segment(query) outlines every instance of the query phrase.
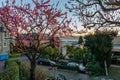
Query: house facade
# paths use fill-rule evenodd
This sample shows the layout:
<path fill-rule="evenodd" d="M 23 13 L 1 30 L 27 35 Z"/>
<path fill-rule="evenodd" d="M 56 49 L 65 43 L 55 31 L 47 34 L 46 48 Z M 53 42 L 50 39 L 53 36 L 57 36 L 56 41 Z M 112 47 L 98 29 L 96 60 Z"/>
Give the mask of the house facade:
<path fill-rule="evenodd" d="M 0 29 L 0 61 L 3 60 L 4 60 L 8 59 L 8 55 L 10 51 L 10 47 L 9 38 L 9 33 Z"/>
<path fill-rule="evenodd" d="M 115 51 L 118 52 L 116 51 L 120 52 L 120 36 L 116 36 L 118 37 L 114 38 L 113 43 L 113 50 L 111 51 Z"/>
<path fill-rule="evenodd" d="M 79 37 L 60 37 L 59 40 L 59 45 L 61 46 L 59 46 L 61 50 L 60 51 L 63 55 L 63 56 L 67 54 L 67 47 L 65 46 L 73 46 L 78 45 L 78 43 Z"/>

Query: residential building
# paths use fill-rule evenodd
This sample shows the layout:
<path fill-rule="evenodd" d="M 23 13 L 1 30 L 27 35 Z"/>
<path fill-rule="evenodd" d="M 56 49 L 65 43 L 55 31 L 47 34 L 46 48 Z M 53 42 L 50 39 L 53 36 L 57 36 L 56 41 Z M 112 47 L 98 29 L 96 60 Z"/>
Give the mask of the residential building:
<path fill-rule="evenodd" d="M 0 60 L 4 60 L 8 59 L 8 55 L 10 51 L 9 37 L 9 33 L 5 31 L 4 30 L 4 29 L 0 27 Z"/>
<path fill-rule="evenodd" d="M 68 46 L 66 45 L 70 46 L 78 44 L 79 37 L 62 37 L 58 38 L 60 39 L 60 44 L 61 42 L 62 46 Z"/>
<path fill-rule="evenodd" d="M 67 51 L 67 47 L 65 46 L 73 46 L 78 45 L 78 43 L 79 37 L 60 37 L 59 40 L 60 48 L 60 52 L 64 55 L 66 55 Z"/>
<path fill-rule="evenodd" d="M 120 56 L 120 36 L 116 36 L 118 37 L 114 38 L 113 43 L 113 47 L 112 52 L 116 55 Z"/>

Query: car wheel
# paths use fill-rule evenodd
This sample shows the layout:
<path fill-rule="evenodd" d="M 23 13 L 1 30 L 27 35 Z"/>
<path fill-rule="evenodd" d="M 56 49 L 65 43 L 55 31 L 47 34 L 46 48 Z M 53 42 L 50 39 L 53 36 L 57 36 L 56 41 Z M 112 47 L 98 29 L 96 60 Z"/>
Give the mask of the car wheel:
<path fill-rule="evenodd" d="M 81 71 L 78 67 L 77 69 L 78 73 L 81 73 Z"/>
<path fill-rule="evenodd" d="M 41 65 L 44 63 L 40 62 L 38 63 Z"/>

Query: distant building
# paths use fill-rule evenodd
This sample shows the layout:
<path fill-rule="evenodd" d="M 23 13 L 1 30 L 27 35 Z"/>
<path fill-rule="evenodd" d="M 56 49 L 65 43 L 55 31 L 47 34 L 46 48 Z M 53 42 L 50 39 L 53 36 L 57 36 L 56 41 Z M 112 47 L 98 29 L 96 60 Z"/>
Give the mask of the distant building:
<path fill-rule="evenodd" d="M 61 48 L 60 52 L 64 55 L 68 54 L 67 53 L 67 49 L 66 46 L 74 46 L 78 45 L 78 43 L 79 37 L 61 37 L 59 38 L 60 50 Z"/>
<path fill-rule="evenodd" d="M 5 31 L 4 30 L 4 29 L 0 27 L 0 60 L 3 60 L 8 59 L 8 55 L 10 51 L 10 46 L 9 41 L 8 37 L 9 39 L 9 33 Z"/>
<path fill-rule="evenodd" d="M 61 37 L 59 38 L 60 40 L 61 45 L 65 46 L 69 45 L 67 46 L 77 45 L 78 43 L 79 37 Z"/>
<path fill-rule="evenodd" d="M 113 43 L 113 47 L 112 52 L 120 56 L 120 36 L 116 36 L 118 37 L 114 38 Z"/>

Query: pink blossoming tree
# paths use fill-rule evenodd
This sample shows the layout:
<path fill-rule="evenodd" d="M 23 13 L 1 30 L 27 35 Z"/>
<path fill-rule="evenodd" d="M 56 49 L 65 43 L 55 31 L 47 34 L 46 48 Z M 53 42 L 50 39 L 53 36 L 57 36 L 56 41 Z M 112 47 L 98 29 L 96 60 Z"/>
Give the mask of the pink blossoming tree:
<path fill-rule="evenodd" d="M 17 38 L 15 38 L 15 43 L 16 43 L 15 47 L 18 51 L 23 52 L 21 53 L 26 55 L 29 60 L 31 64 L 30 75 L 30 80 L 35 80 L 35 74 L 36 62 L 37 60 L 42 54 L 40 50 L 41 47 L 44 48 L 51 44 L 50 40 L 52 38 L 54 42 L 53 43 L 59 42 L 58 41 L 58 36 L 64 36 L 68 35 L 70 36 L 72 32 L 72 29 L 70 29 L 69 25 L 71 21 L 72 20 L 67 20 L 67 15 L 66 11 L 65 13 L 60 10 L 57 9 L 58 5 L 59 4 L 54 5 L 50 5 L 50 0 L 32 0 L 32 5 L 29 3 L 25 4 L 24 5 L 22 0 L 21 0 L 21 4 L 17 5 L 16 4 L 16 0 L 14 0 L 11 2 L 10 0 L 6 0 L 6 3 L 3 3 L 2 7 L 0 7 L 0 25 L 4 26 L 6 29 L 6 31 L 10 32 L 12 37 L 13 36 Z"/>

